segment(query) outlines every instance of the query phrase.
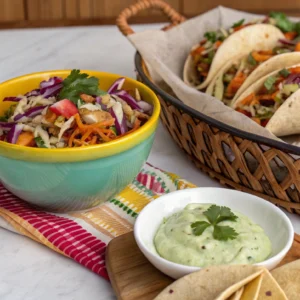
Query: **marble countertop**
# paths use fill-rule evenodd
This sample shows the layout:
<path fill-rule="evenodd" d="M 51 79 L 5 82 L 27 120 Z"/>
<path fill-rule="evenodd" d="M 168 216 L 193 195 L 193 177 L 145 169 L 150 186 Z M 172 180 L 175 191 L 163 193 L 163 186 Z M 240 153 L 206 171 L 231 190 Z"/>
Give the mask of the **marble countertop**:
<path fill-rule="evenodd" d="M 38 71 L 58 69 L 93 69 L 122 74 L 131 77 L 135 77 L 133 57 L 135 50 L 131 45 L 119 32 L 115 26 L 97 26 L 93 27 L 80 27 L 49 29 L 0 30 L 0 82 L 19 75 Z M 108 282 L 76 263 L 27 238 L 0 228 L 0 300 L 60 300 L 81 300 L 85 298 L 91 300 L 105 300 L 116 299 L 113 290 Z M 170 137 L 164 127 L 160 125 L 157 132 L 153 148 L 149 158 L 149 162 L 166 170 L 179 174 L 184 178 L 200 186 L 220 187 L 220 184 L 199 171 L 183 154 Z M 296 232 L 300 233 L 300 218 L 288 214 L 294 225 Z M 133 27 L 137 31 L 141 31 L 151 28 L 159 28 L 163 25 L 138 25 Z"/>

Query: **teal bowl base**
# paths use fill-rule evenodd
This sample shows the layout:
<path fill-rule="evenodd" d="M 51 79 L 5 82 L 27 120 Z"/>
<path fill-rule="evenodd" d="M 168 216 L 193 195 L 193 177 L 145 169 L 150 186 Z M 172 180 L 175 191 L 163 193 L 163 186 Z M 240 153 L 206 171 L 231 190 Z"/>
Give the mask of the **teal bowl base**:
<path fill-rule="evenodd" d="M 32 204 L 40 207 L 48 211 L 59 212 L 66 212 L 90 209 L 99 205 L 119 194 L 138 174 L 148 157 L 154 140 L 154 133 L 150 137 L 138 145 L 124 152 L 112 156 L 90 161 L 70 163 L 49 163 L 29 162 L 0 157 L 0 180 L 9 191 L 20 198 Z"/>

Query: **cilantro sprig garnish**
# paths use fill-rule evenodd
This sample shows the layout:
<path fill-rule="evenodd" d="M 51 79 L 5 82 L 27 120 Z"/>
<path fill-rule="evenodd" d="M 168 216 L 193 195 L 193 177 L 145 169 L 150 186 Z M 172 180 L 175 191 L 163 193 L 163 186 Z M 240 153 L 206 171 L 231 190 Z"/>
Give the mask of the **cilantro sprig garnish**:
<path fill-rule="evenodd" d="M 71 71 L 70 75 L 62 81 L 63 87 L 59 94 L 59 99 L 68 99 L 77 104 L 78 99 L 80 99 L 80 94 L 94 95 L 99 96 L 107 93 L 99 89 L 99 79 L 93 76 L 89 77 L 89 75 L 85 73 L 80 73 L 80 70 L 75 69 Z"/>
<path fill-rule="evenodd" d="M 236 222 L 238 217 L 227 207 L 223 207 L 215 205 L 212 205 L 203 213 L 206 217 L 208 221 L 198 221 L 191 224 L 192 232 L 193 230 L 194 235 L 199 236 L 205 231 L 208 227 L 213 226 L 214 230 L 213 231 L 213 235 L 214 239 L 222 241 L 232 240 L 237 238 L 238 234 L 232 227 L 219 225 L 218 224 L 223 221 L 229 221 Z"/>
<path fill-rule="evenodd" d="M 274 12 L 270 12 L 269 17 L 270 17 L 276 21 L 275 25 L 284 32 L 294 31 L 295 30 L 297 31 L 299 25 L 296 24 L 298 23 L 294 23 L 288 19 L 288 18 L 284 13 L 280 12 L 276 12 L 272 11 Z M 299 35 L 299 32 L 298 33 Z"/>
<path fill-rule="evenodd" d="M 215 43 L 217 39 L 217 35 L 216 32 L 212 31 L 210 32 L 206 32 L 204 35 L 205 38 L 209 41 L 213 43 Z"/>
<path fill-rule="evenodd" d="M 235 28 L 240 26 L 244 23 L 245 19 L 242 19 L 232 25 L 232 28 Z"/>

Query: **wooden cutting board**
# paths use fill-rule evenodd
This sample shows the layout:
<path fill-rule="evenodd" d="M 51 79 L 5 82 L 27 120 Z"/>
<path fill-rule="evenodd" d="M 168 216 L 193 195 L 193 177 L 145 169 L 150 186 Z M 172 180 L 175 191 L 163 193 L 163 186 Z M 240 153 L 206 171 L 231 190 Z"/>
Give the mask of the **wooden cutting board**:
<path fill-rule="evenodd" d="M 152 266 L 139 249 L 134 239 L 133 232 L 130 232 L 113 239 L 109 244 L 106 251 L 106 265 L 111 282 L 117 296 L 118 300 L 152 300 L 156 296 L 167 286 L 174 281 L 174 280 L 162 273 L 153 266 Z M 300 258 L 300 235 L 295 235 L 293 246 L 280 265 L 296 260 Z"/>

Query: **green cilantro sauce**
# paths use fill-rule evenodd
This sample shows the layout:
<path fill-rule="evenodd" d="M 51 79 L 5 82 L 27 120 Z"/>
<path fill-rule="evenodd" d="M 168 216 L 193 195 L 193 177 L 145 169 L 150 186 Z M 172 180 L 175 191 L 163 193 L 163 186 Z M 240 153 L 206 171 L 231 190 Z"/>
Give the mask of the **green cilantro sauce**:
<path fill-rule="evenodd" d="M 201 267 L 205 267 L 210 265 L 229 264 L 251 264 L 263 261 L 271 254 L 271 242 L 261 227 L 253 222 L 247 217 L 237 212 L 232 212 L 238 217 L 235 222 L 231 221 L 222 221 L 217 225 L 224 226 L 229 226 L 235 230 L 238 234 L 235 239 L 229 239 L 226 241 L 213 239 L 213 226 L 207 227 L 201 235 L 195 235 L 190 224 L 200 221 L 207 221 L 207 217 L 203 213 L 213 204 L 189 204 L 181 211 L 172 215 L 161 224 L 154 238 L 154 243 L 157 251 L 160 256 L 170 261 L 185 265 Z"/>

